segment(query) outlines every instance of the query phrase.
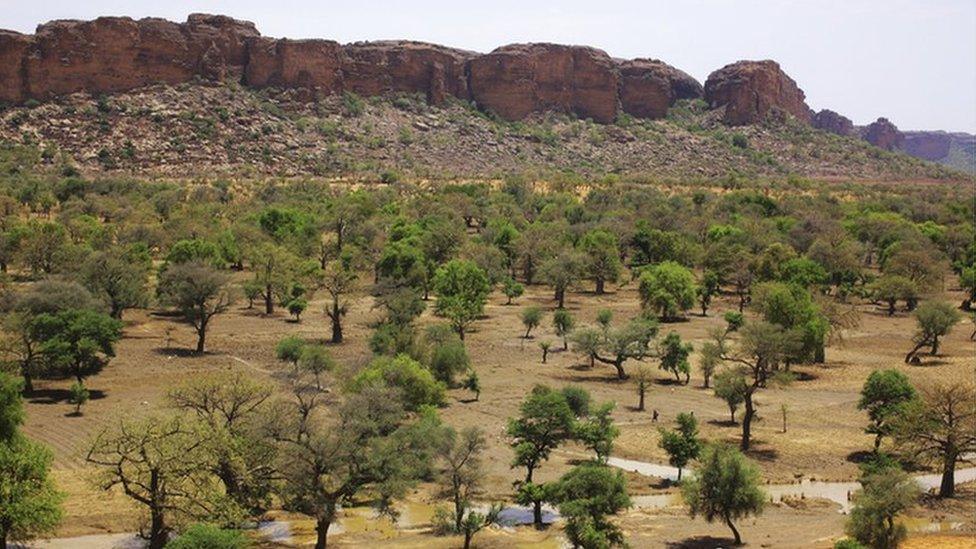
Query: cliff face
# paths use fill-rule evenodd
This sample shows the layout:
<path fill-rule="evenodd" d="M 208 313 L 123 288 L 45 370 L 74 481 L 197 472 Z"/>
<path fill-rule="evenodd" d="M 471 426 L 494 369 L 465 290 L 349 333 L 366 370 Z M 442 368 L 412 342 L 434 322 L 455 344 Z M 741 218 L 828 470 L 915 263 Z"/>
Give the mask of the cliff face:
<path fill-rule="evenodd" d="M 873 145 L 886 150 L 892 151 L 901 149 L 904 142 L 904 136 L 895 125 L 887 119 L 882 117 L 873 122 L 867 126 L 862 128 L 860 132 L 861 137 Z"/>
<path fill-rule="evenodd" d="M 150 18 L 137 20 L 121 17 L 104 17 L 89 21 L 61 20 L 40 25 L 33 36 L 0 30 L 0 103 L 19 103 L 29 99 L 43 100 L 80 91 L 96 94 L 120 92 L 159 83 L 176 84 L 196 80 L 232 80 L 256 88 L 270 87 L 300 89 L 309 97 L 349 92 L 370 96 L 393 92 L 421 93 L 435 105 L 451 97 L 474 101 L 481 107 L 512 121 L 540 111 L 553 110 L 605 122 L 613 121 L 621 108 L 638 117 L 661 117 L 676 99 L 702 97 L 702 86 L 688 75 L 656 60 L 614 61 L 606 53 L 593 48 L 550 44 L 519 44 L 501 47 L 486 55 L 430 44 L 400 41 L 342 44 L 327 40 L 293 40 L 262 37 L 253 24 L 221 16 L 192 14 L 184 24 Z"/>
<path fill-rule="evenodd" d="M 788 113 L 805 122 L 809 122 L 812 115 L 805 101 L 805 95 L 793 79 L 784 73 L 776 61 L 740 61 L 726 66 L 710 74 L 704 86 L 705 98 L 711 108 L 724 108 L 724 119 L 726 123 L 734 125 L 753 124 L 765 120 L 768 116 L 783 113 Z"/>
<path fill-rule="evenodd" d="M 812 123 L 815 128 L 821 129 L 842 136 L 851 136 L 854 132 L 854 126 L 852 121 L 848 118 L 834 111 L 827 109 L 822 109 L 813 116 Z"/>

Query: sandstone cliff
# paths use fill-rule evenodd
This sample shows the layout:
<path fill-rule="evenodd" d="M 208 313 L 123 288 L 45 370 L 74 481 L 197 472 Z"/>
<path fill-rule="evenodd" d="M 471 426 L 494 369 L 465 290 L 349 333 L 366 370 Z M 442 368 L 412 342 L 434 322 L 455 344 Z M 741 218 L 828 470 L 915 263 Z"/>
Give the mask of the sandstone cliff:
<path fill-rule="evenodd" d="M 787 113 L 804 122 L 810 122 L 811 112 L 805 101 L 805 95 L 793 79 L 784 73 L 777 62 L 767 60 L 762 61 L 740 61 L 726 66 L 710 74 L 704 86 L 705 98 L 711 108 L 724 108 L 724 120 L 731 125 L 752 124 L 766 120 L 769 116 Z"/>
<path fill-rule="evenodd" d="M 306 99 L 348 92 L 369 96 L 400 92 L 422 94 L 434 105 L 452 97 L 471 102 L 506 119 L 516 120 L 535 112 L 551 110 L 611 123 L 621 109 L 637 117 L 660 118 L 677 99 L 702 97 L 702 86 L 688 75 L 657 60 L 615 61 L 599 49 L 551 44 L 518 44 L 501 47 L 485 55 L 431 44 L 401 41 L 367 42 L 344 45 L 328 40 L 293 40 L 262 37 L 253 24 L 221 16 L 193 14 L 183 24 L 152 18 L 138 20 L 122 17 L 104 17 L 89 21 L 61 20 L 40 25 L 33 36 L 0 30 L 0 103 L 21 103 L 28 99 L 45 100 L 80 91 L 95 95 L 120 92 L 155 84 L 176 84 L 199 80 L 211 81 L 230 80 L 255 88 L 270 87 L 301 90 Z"/>

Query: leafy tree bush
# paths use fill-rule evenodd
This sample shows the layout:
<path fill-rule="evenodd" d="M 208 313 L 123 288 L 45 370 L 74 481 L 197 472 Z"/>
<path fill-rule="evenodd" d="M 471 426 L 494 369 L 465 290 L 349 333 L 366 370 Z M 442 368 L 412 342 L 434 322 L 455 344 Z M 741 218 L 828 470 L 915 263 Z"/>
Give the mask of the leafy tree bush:
<path fill-rule="evenodd" d="M 521 320 L 526 329 L 526 331 L 523 336 L 524 340 L 529 338 L 532 330 L 537 327 L 538 327 L 541 322 L 543 314 L 542 308 L 538 306 L 531 306 L 524 309 L 521 314 Z"/>
<path fill-rule="evenodd" d="M 937 355 L 939 347 L 940 338 L 948 334 L 951 329 L 961 318 L 961 314 L 950 304 L 938 301 L 927 301 L 921 305 L 915 313 L 918 329 L 913 338 L 914 346 L 905 357 L 906 364 L 917 359 L 918 352 L 925 347 L 929 347 L 931 355 Z"/>
<path fill-rule="evenodd" d="M 659 446 L 669 455 L 669 463 L 673 466 L 678 468 L 678 481 L 681 482 L 682 470 L 690 461 L 698 458 L 703 448 L 703 443 L 698 437 L 698 422 L 692 414 L 681 413 L 676 417 L 677 426 L 673 431 L 659 429 L 660 437 Z"/>
<path fill-rule="evenodd" d="M 876 370 L 869 375 L 861 391 L 861 398 L 858 404 L 858 409 L 867 411 L 871 424 L 864 430 L 869 434 L 875 434 L 874 451 L 878 452 L 883 437 L 891 433 L 890 420 L 894 419 L 904 408 L 906 404 L 910 402 L 916 398 L 916 393 L 907 376 L 896 370 Z"/>
<path fill-rule="evenodd" d="M 434 378 L 433 373 L 415 360 L 406 355 L 399 355 L 394 358 L 384 357 L 379 357 L 374 360 L 354 378 L 350 388 L 356 392 L 362 392 L 367 388 L 373 386 L 384 386 L 398 389 L 402 392 L 404 407 L 410 411 L 417 411 L 426 406 L 440 406 L 444 403 L 445 385 Z"/>
<path fill-rule="evenodd" d="M 683 344 L 680 337 L 677 333 L 672 331 L 664 339 L 662 343 L 662 353 L 660 363 L 660 369 L 667 371 L 675 375 L 676 380 L 680 382 L 682 373 L 685 378 L 685 385 L 690 381 L 690 365 L 687 358 L 693 349 L 692 344 Z"/>
<path fill-rule="evenodd" d="M 250 541 L 241 531 L 225 529 L 209 524 L 196 523 L 186 529 L 166 544 L 165 549 L 247 549 L 253 545 Z"/>
<path fill-rule="evenodd" d="M 889 469 L 883 472 L 868 477 L 865 481 L 864 489 L 854 495 L 854 505 L 845 528 L 847 534 L 860 543 L 869 547 L 883 549 L 896 549 L 908 534 L 905 525 L 894 522 L 897 515 L 915 504 L 920 494 L 920 490 L 916 482 L 900 469 Z"/>
<path fill-rule="evenodd" d="M 694 277 L 690 270 L 672 261 L 666 261 L 644 270 L 640 276 L 639 289 L 643 307 L 648 311 L 652 311 L 660 317 L 662 321 L 668 322 L 676 320 L 695 303 L 696 289 Z"/>
<path fill-rule="evenodd" d="M 462 340 L 466 330 L 483 312 L 491 287 L 486 273 L 473 262 L 462 260 L 453 260 L 437 270 L 434 280 L 434 288 L 438 295 L 436 310 L 439 314 L 448 318 Z"/>
<path fill-rule="evenodd" d="M 573 468 L 556 482 L 548 491 L 547 500 L 558 506 L 561 515 L 566 518 L 565 533 L 575 547 L 594 548 L 624 546 L 624 537 L 622 531 L 607 518 L 631 506 L 631 502 L 626 490 L 626 482 L 621 471 L 597 464 L 584 464 Z"/>
<path fill-rule="evenodd" d="M 727 445 L 711 445 L 704 449 L 700 462 L 700 466 L 693 477 L 685 480 L 682 485 L 682 494 L 693 518 L 700 515 L 709 523 L 719 519 L 726 524 L 733 533 L 735 545 L 741 545 L 742 539 L 733 521 L 752 515 L 760 515 L 767 497 L 760 488 L 761 480 L 758 468 L 739 451 Z"/>

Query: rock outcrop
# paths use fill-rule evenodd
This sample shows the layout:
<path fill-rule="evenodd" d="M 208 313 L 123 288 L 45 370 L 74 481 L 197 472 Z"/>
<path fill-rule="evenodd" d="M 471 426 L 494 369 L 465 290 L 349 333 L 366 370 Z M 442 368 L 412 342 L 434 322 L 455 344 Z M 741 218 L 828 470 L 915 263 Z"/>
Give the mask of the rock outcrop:
<path fill-rule="evenodd" d="M 342 52 L 342 70 L 345 89 L 358 94 L 370 96 L 394 92 L 423 93 L 432 104 L 442 104 L 449 96 L 467 100 L 470 96 L 465 64 L 479 54 L 427 43 L 405 41 L 357 42 L 344 46 Z"/>
<path fill-rule="evenodd" d="M 834 111 L 827 109 L 822 109 L 813 116 L 812 123 L 814 127 L 837 135 L 846 136 L 850 136 L 854 134 L 854 126 L 852 121 L 848 118 Z"/>
<path fill-rule="evenodd" d="M 703 97 L 703 86 L 689 75 L 658 60 L 635 59 L 626 61 L 618 61 L 617 67 L 620 75 L 619 90 L 621 109 L 631 115 L 643 118 L 660 118 L 665 116 L 670 106 L 679 99 L 695 99 Z"/>
<path fill-rule="evenodd" d="M 804 122 L 810 122 L 811 112 L 805 101 L 805 95 L 793 79 L 783 72 L 777 62 L 767 60 L 763 61 L 740 61 L 726 66 L 710 74 L 704 86 L 705 98 L 712 109 L 724 109 L 724 122 L 734 125 L 752 124 L 764 121 L 770 116 L 787 113 Z"/>
<path fill-rule="evenodd" d="M 27 98 L 25 63 L 32 41 L 32 37 L 11 31 L 0 31 L 0 102 L 13 103 L 19 103 Z"/>
<path fill-rule="evenodd" d="M 498 48 L 491 53 L 473 58 L 468 65 L 471 95 L 478 105 L 492 111 L 505 119 L 521 119 L 533 112 L 549 110 L 574 114 L 582 118 L 590 118 L 599 122 L 613 122 L 617 113 L 617 91 L 618 75 L 612 60 L 606 53 L 594 48 L 551 44 L 515 44 Z"/>
<path fill-rule="evenodd" d="M 952 138 L 951 134 L 944 132 L 904 132 L 903 150 L 910 155 L 927 160 L 934 161 L 940 160 L 948 156 L 952 143 Z"/>
<path fill-rule="evenodd" d="M 249 59 L 244 76 L 244 84 L 258 88 L 270 87 L 285 88 L 298 88 L 329 95 L 342 91 L 341 47 L 337 42 L 326 40 L 300 40 L 257 38 L 249 42 Z"/>
<path fill-rule="evenodd" d="M 904 136 L 893 123 L 886 118 L 882 117 L 865 127 L 861 128 L 860 134 L 863 139 L 880 148 L 890 151 L 901 149 L 904 142 Z"/>

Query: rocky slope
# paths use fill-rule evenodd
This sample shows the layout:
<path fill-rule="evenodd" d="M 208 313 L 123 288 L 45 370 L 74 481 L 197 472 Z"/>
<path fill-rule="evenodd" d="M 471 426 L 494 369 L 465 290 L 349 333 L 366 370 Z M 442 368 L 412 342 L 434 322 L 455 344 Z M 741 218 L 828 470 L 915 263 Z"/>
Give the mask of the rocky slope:
<path fill-rule="evenodd" d="M 721 121 L 721 112 L 709 110 L 702 100 L 679 100 L 663 119 L 651 120 L 623 116 L 615 124 L 602 124 L 560 113 L 532 114 L 517 123 L 486 115 L 467 102 L 448 97 L 442 105 L 430 105 L 423 94 L 396 93 L 364 99 L 350 94 L 307 99 L 303 90 L 254 89 L 234 84 L 155 85 L 108 97 L 77 93 L 48 102 L 0 109 L 0 146 L 13 143 L 34 152 L 53 170 L 64 172 L 135 174 L 145 177 L 209 177 L 317 176 L 371 180 L 401 176 L 424 179 L 495 178 L 517 173 L 547 177 L 574 177 L 690 178 L 783 177 L 794 176 L 839 179 L 926 179 L 954 177 L 935 165 L 874 147 L 859 139 L 836 136 L 791 119 L 731 128 Z M 570 106 L 586 105 L 587 95 L 553 95 Z"/>

